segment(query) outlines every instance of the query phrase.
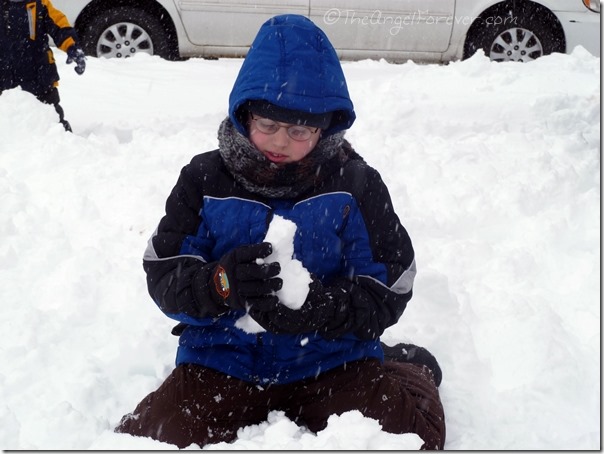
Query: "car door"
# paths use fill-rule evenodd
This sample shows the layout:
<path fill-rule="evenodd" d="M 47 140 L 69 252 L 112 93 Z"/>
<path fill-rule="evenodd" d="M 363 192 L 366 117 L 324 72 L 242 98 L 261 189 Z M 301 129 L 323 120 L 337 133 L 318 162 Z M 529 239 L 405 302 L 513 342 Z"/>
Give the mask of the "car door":
<path fill-rule="evenodd" d="M 377 1 L 357 0 L 310 0 L 310 18 L 322 28 L 338 50 L 345 50 L 405 52 L 444 52 L 448 47 L 454 22 L 455 0 L 381 0 Z"/>
<path fill-rule="evenodd" d="M 308 17 L 309 11 L 309 0 L 239 0 L 235 1 L 181 0 L 175 0 L 180 13 L 189 40 L 196 45 L 226 47 L 241 47 L 250 46 L 261 25 L 268 19 L 279 14 L 300 14 Z"/>

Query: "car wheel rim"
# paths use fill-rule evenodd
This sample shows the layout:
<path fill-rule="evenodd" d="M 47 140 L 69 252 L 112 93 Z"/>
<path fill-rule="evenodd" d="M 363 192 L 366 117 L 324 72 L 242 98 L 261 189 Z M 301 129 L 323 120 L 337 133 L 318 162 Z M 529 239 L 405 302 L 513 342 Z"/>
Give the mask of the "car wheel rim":
<path fill-rule="evenodd" d="M 535 34 L 529 30 L 522 28 L 512 28 L 506 30 L 496 37 L 491 46 L 489 55 L 491 60 L 496 61 L 516 61 L 525 62 L 533 60 L 543 55 L 543 46 Z"/>
<path fill-rule="evenodd" d="M 153 55 L 153 44 L 150 35 L 142 28 L 135 24 L 127 22 L 122 22 L 112 25 L 103 31 L 97 44 L 97 56 L 111 58 L 127 58 L 141 52 Z"/>

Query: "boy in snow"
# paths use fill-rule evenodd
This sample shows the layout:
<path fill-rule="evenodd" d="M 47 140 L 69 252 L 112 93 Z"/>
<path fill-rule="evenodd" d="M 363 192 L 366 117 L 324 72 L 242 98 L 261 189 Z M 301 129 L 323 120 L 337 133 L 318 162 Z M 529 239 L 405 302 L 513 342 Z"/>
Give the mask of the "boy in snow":
<path fill-rule="evenodd" d="M 49 46 L 48 34 L 52 37 L 56 45 L 68 55 L 67 63 L 76 62 L 75 72 L 82 75 L 86 66 L 84 53 L 79 46 L 75 30 L 70 25 L 64 14 L 53 6 L 49 0 L 0 0 L 0 92 L 20 86 L 24 90 L 36 96 L 39 101 L 54 106 L 66 131 L 71 131 L 71 126 L 65 119 L 57 87 L 59 78 L 52 50 Z"/>
<path fill-rule="evenodd" d="M 115 431 L 147 437 L 184 447 L 234 441 L 240 428 L 265 421 L 270 410 L 281 410 L 292 420 L 314 432 L 325 429 L 329 416 L 356 409 L 379 422 L 390 433 L 417 433 L 424 441 L 424 449 L 443 449 L 445 438 L 444 415 L 437 388 L 442 375 L 435 359 L 427 350 L 410 345 L 386 346 L 378 339 L 385 329 L 398 321 L 411 297 L 416 270 L 412 244 L 392 207 L 389 193 L 377 171 L 370 167 L 343 137 L 356 118 L 341 66 L 327 35 L 304 16 L 286 15 L 273 18 L 262 26 L 240 70 L 229 99 L 229 115 L 218 128 L 219 149 L 196 156 L 183 170 L 166 203 L 166 211 L 143 256 L 149 292 L 158 307 L 168 316 L 180 322 L 172 332 L 180 336 L 175 369 L 158 389 L 144 398 L 132 413 L 124 416 Z M 264 240 L 272 218 L 278 215 L 295 223 L 294 254 L 312 276 L 303 305 L 296 310 L 287 306 L 275 295 L 283 286 L 280 263 L 265 261 L 273 246 Z M 237 327 L 237 321 L 248 314 L 264 329 L 253 333 Z"/>

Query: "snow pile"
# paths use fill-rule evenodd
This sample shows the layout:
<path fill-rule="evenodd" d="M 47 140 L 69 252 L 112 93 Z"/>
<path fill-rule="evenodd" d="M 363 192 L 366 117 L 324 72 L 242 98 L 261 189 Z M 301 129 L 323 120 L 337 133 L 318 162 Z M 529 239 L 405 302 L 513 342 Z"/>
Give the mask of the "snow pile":
<path fill-rule="evenodd" d="M 363 61 L 343 64 L 358 118 L 347 136 L 358 152 L 381 173 L 389 187 L 395 208 L 413 240 L 418 268 L 414 297 L 399 322 L 383 335 L 385 343 L 410 342 L 427 347 L 438 359 L 444 372 L 440 391 L 447 419 L 447 450 L 600 449 L 600 60 L 579 47 L 570 55 L 552 55 L 527 64 L 492 63 L 482 55 L 444 66 Z M 168 62 L 144 55 L 123 61 L 88 58 L 87 72 L 79 78 L 57 50 L 63 106 L 75 133 L 66 135 L 53 110 L 17 89 L 0 95 L 0 284 L 2 339 L 0 355 L 0 447 L 7 449 L 174 449 L 170 445 L 113 433 L 113 427 L 148 393 L 157 388 L 173 368 L 177 339 L 169 334 L 174 322 L 162 315 L 148 296 L 141 262 L 146 243 L 163 214 L 166 199 L 181 169 L 193 155 L 217 147 L 217 126 L 226 115 L 228 96 L 242 60 Z M 332 417 L 326 430 L 313 436 L 274 411 L 266 422 L 243 429 L 234 444 L 210 446 L 214 449 L 417 449 L 418 440 L 412 436 L 382 433 L 374 421 L 354 412 Z"/>
<path fill-rule="evenodd" d="M 328 427 L 315 435 L 304 428 L 300 427 L 284 416 L 283 412 L 274 411 L 268 414 L 267 422 L 259 425 L 246 427 L 239 432 L 239 438 L 236 444 L 222 443 L 207 445 L 206 449 L 219 450 L 243 449 L 259 451 L 264 449 L 267 444 L 276 450 L 418 450 L 424 442 L 415 434 L 392 434 L 382 431 L 377 421 L 366 418 L 358 411 L 347 412 L 340 416 L 332 415 L 328 420 Z"/>

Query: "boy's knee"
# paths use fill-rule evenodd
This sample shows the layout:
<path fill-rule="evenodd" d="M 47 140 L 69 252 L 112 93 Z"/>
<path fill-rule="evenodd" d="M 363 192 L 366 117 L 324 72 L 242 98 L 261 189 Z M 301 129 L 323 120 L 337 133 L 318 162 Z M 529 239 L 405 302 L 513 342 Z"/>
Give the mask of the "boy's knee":
<path fill-rule="evenodd" d="M 435 450 L 444 448 L 446 433 L 445 416 L 440 396 L 431 372 L 427 367 L 410 363 L 392 363 L 388 362 L 384 365 L 387 372 L 394 381 L 403 399 L 400 403 L 401 407 L 398 412 L 401 418 L 399 422 L 410 427 L 405 427 L 405 431 L 417 433 L 424 441 L 423 449 Z"/>

